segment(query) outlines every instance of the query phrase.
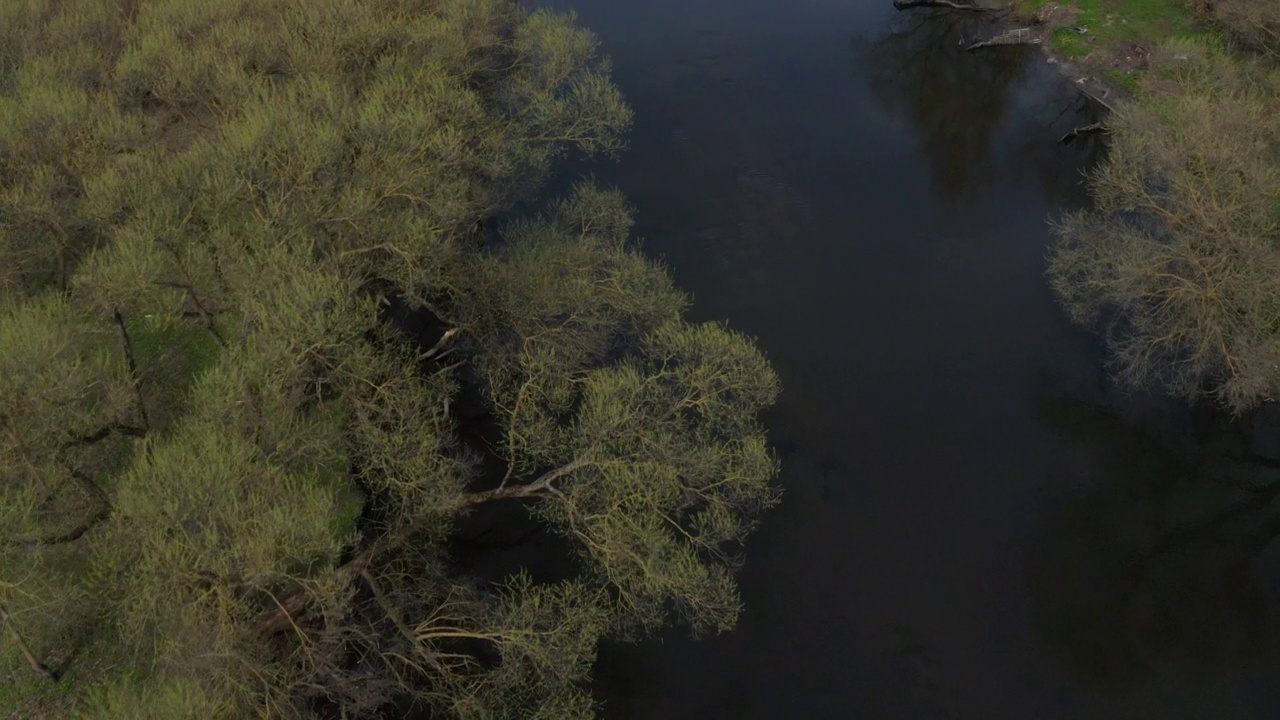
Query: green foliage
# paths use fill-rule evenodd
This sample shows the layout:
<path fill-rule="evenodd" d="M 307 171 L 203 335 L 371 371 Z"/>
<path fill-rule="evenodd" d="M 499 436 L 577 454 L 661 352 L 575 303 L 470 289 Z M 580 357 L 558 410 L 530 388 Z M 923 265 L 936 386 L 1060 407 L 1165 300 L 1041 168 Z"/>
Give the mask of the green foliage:
<path fill-rule="evenodd" d="M 739 607 L 731 575 L 742 539 L 776 497 L 774 464 L 755 416 L 776 394 L 776 377 L 749 341 L 718 326 L 693 326 L 680 319 L 686 303 L 663 269 L 628 247 L 631 215 L 620 195 L 584 185 L 542 217 L 513 224 L 497 251 L 483 251 L 477 227 L 531 190 L 565 152 L 617 152 L 632 119 L 591 36 L 563 14 L 524 11 L 508 0 L 33 1 L 0 5 L 0 595 L 15 666 L 48 676 L 53 657 L 96 657 L 91 673 L 71 666 L 64 703 L 27 689 L 0 696 L 0 711 L 67 713 L 71 702 L 88 718 L 309 717 L 318 709 L 371 718 L 393 701 L 414 700 L 442 717 L 558 719 L 593 715 L 586 684 L 600 638 L 664 625 L 671 609 L 697 631 L 729 628 Z M 448 561 L 461 516 L 485 503 L 516 500 L 574 541 L 585 568 L 579 577 L 553 584 L 522 574 L 493 585 L 469 579 Z M 416 347 L 383 317 L 380 304 L 390 294 L 450 328 L 435 348 Z M 480 399 L 493 450 L 466 444 L 457 407 L 464 390 Z M 506 463 L 501 487 L 484 489 L 484 463 Z"/>
<path fill-rule="evenodd" d="M 183 414 L 188 406 L 191 388 L 199 375 L 217 363 L 222 351 L 216 340 L 204 327 L 170 316 L 135 313 L 127 318 L 125 325 L 138 366 L 144 370 L 140 379 L 140 392 L 145 406 L 150 429 L 155 432 L 164 432 Z"/>
<path fill-rule="evenodd" d="M 161 682 L 113 685 L 96 692 L 79 715 L 83 720 L 107 720 L 126 717 L 141 720 L 196 720 L 211 716 L 225 716 L 228 709 L 226 702 L 216 697 L 214 691 L 204 686 L 195 679 L 187 677 L 168 680 Z"/>
<path fill-rule="evenodd" d="M 581 543 L 586 560 L 617 591 L 624 621 L 650 630 L 666 622 L 668 604 L 698 631 L 728 629 L 739 611 L 735 589 L 727 571 L 735 561 L 727 548 L 741 541 L 753 518 L 777 499 L 769 481 L 775 470 L 755 414 L 774 400 L 778 381 L 758 351 L 745 338 L 713 325 L 691 326 L 678 319 L 684 300 L 661 269 L 623 246 L 630 221 L 620 196 L 583 186 L 541 221 L 516 225 L 498 255 L 480 260 L 478 285 L 488 290 L 469 316 L 482 332 L 480 362 L 503 429 L 509 479 L 543 473 L 532 485 L 513 489 L 541 497 L 537 511 Z"/>
<path fill-rule="evenodd" d="M 414 639 L 424 647 L 438 646 L 450 639 L 464 639 L 485 644 L 498 656 L 496 669 L 481 682 L 468 681 L 459 673 L 449 680 L 467 686 L 466 700 L 455 707 L 459 716 L 517 720 L 569 720 L 594 717 L 594 704 L 584 686 L 594 663 L 596 643 L 609 631 L 610 618 L 602 591 L 580 582 L 537 584 L 522 572 L 509 580 L 489 603 L 478 604 L 472 599 L 468 620 L 458 612 L 465 604 L 453 598 L 412 628 Z"/>
<path fill-rule="evenodd" d="M 583 552 L 599 573 L 617 588 L 624 613 L 647 630 L 665 625 L 668 605 L 696 631 L 725 631 L 733 625 L 740 607 L 729 570 L 737 565 L 732 549 L 740 546 L 759 514 L 778 500 L 768 481 L 775 473 L 774 462 L 755 418 L 758 411 L 774 401 L 778 381 L 748 339 L 714 325 L 697 326 L 676 322 L 658 328 L 643 339 L 644 353 L 635 359 L 585 373 L 581 383 L 581 404 L 558 450 L 561 476 L 542 512 L 582 542 Z"/>
<path fill-rule="evenodd" d="M 575 399 L 575 375 L 608 360 L 619 348 L 636 343 L 646 332 L 678 317 L 686 301 L 656 264 L 625 248 L 632 221 L 622 196 L 583 185 L 541 219 L 517 223 L 505 232 L 505 243 L 496 255 L 476 258 L 473 266 L 475 295 L 460 306 L 463 323 L 483 349 L 476 361 L 493 401 L 506 423 L 505 450 L 512 474 L 528 473 L 553 460 L 537 454 L 532 438 L 550 438 L 562 433 L 549 418 L 568 411 Z"/>
<path fill-rule="evenodd" d="M 0 317 L 0 534 L 0 602 L 26 629 L 55 643 L 60 636 L 76 635 L 79 625 L 92 615 L 92 584 L 86 574 L 85 548 L 58 542 L 93 527 L 108 509 L 104 485 L 127 457 L 129 449 L 116 442 L 85 443 L 81 440 L 115 424 L 128 414 L 130 394 L 121 377 L 119 357 L 98 345 L 110 330 L 100 328 L 58 296 L 45 296 L 21 305 L 10 305 Z"/>
<path fill-rule="evenodd" d="M 1280 393 L 1280 303 L 1275 289 L 1280 263 L 1280 73 L 1266 64 L 1230 57 L 1214 42 L 1180 41 L 1161 49 L 1153 59 L 1153 71 L 1144 81 L 1143 103 L 1118 109 L 1110 122 L 1114 141 L 1109 158 L 1090 180 L 1097 208 L 1068 216 L 1057 229 L 1061 239 L 1049 268 L 1054 285 L 1074 317 L 1083 323 L 1111 318 L 1110 342 L 1121 376 L 1134 383 L 1155 384 L 1187 398 L 1208 394 L 1232 410 L 1241 411 Z"/>
<path fill-rule="evenodd" d="M 1049 38 L 1050 47 L 1057 52 L 1072 58 L 1096 58 L 1103 66 L 1099 71 L 1116 77 L 1109 78 L 1119 86 L 1132 91 L 1138 83 L 1132 74 L 1114 73 L 1114 68 L 1107 68 L 1114 56 L 1131 54 L 1129 47 L 1134 43 L 1149 46 L 1198 32 L 1197 18 L 1188 0 L 1061 0 L 1054 3 L 1076 10 L 1068 26 L 1054 29 Z M 1021 12 L 1029 14 L 1050 4 L 1051 0 L 1017 0 L 1017 7 Z M 1072 31 L 1070 27 L 1082 27 L 1088 31 L 1084 34 Z M 1141 74 L 1141 70 L 1134 69 L 1133 74 Z"/>

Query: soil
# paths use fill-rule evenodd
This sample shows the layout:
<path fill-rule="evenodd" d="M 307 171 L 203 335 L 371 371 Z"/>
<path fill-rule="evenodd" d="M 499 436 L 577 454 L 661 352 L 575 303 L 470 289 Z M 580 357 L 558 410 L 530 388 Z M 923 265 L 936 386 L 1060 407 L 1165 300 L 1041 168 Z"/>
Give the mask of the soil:
<path fill-rule="evenodd" d="M 1051 2 L 1029 14 L 1015 16 L 1022 22 L 1029 24 L 1035 36 L 1040 39 L 1040 46 L 1052 64 L 1058 65 L 1064 73 L 1078 85 L 1083 93 L 1111 109 L 1116 100 L 1130 99 L 1133 93 L 1107 76 L 1112 72 L 1126 75 L 1146 69 L 1150 51 L 1148 47 L 1139 43 L 1129 43 L 1116 49 L 1098 47 L 1081 57 L 1071 56 L 1055 51 L 1049 41 L 1052 34 L 1056 29 L 1073 27 L 1080 9 L 1075 4 Z"/>

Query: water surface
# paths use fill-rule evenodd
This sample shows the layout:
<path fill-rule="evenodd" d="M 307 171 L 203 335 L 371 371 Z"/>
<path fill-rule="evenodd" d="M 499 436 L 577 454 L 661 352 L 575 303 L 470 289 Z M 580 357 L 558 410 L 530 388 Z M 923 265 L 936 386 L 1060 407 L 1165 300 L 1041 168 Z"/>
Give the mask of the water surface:
<path fill-rule="evenodd" d="M 741 583 L 747 610 L 734 633 L 694 643 L 676 632 L 658 642 L 605 648 L 597 688 L 608 718 L 1280 718 L 1272 598 L 1256 580 L 1248 531 L 1160 544 L 1182 522 L 1198 523 L 1240 498 L 1203 479 L 1201 450 L 1170 451 L 1169 436 L 1192 432 L 1179 412 L 1142 416 L 1106 386 L 1096 342 L 1068 325 L 1043 280 L 1049 218 L 1084 202 L 1080 172 L 1097 158 L 1097 142 L 1056 145 L 1063 132 L 1093 120 L 1067 80 L 1026 48 L 964 54 L 959 46 L 985 30 L 968 19 L 894 12 L 888 0 L 560 0 L 598 34 L 638 118 L 631 149 L 618 164 L 591 167 L 599 179 L 622 188 L 635 203 L 645 250 L 667 260 L 679 284 L 695 294 L 694 317 L 722 321 L 757 337 L 780 372 L 785 392 L 768 422 L 784 464 L 785 501 L 753 539 Z"/>

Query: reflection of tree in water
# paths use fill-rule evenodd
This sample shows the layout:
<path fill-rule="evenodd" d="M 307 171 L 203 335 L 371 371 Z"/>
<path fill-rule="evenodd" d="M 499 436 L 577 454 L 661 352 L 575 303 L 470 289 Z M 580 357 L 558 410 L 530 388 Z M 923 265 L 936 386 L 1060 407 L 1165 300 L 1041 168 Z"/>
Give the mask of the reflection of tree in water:
<path fill-rule="evenodd" d="M 1045 401 L 1040 409 L 1044 422 L 1076 443 L 1097 449 L 1112 464 L 1098 484 L 1049 513 L 1041 536 L 1034 539 L 1027 570 L 1040 639 L 1075 675 L 1102 688 L 1123 689 L 1160 671 L 1197 677 L 1280 659 L 1280 609 L 1261 587 L 1255 570 L 1262 551 L 1280 530 L 1274 503 L 1280 495 L 1280 472 L 1239 461 L 1220 471 L 1207 470 L 1206 459 L 1170 458 L 1168 451 L 1142 439 L 1101 411 L 1060 401 Z M 1244 482 L 1249 472 L 1272 483 L 1251 485 Z"/>
<path fill-rule="evenodd" d="M 1055 143 L 1070 130 L 1105 120 L 1105 113 L 1095 104 L 1086 99 L 1064 81 L 1062 93 L 1055 93 L 1047 103 L 1046 111 L 1053 110 L 1052 122 L 1033 135 L 1026 137 L 1015 155 L 1036 177 L 1047 201 L 1054 207 L 1078 208 L 1088 203 L 1084 171 L 1093 168 L 1103 157 L 1105 149 L 1104 135 L 1099 133 L 1085 134 L 1064 145 Z"/>
<path fill-rule="evenodd" d="M 934 189 L 949 202 L 958 202 L 991 180 L 992 143 L 1009 107 L 1011 91 L 1026 66 L 1030 50 L 1022 46 L 1002 47 L 971 53 L 963 52 L 963 45 L 996 33 L 997 25 L 976 13 L 914 11 L 897 15 L 890 33 L 873 41 L 859 53 L 873 96 L 888 112 L 908 118 L 932 167 Z"/>

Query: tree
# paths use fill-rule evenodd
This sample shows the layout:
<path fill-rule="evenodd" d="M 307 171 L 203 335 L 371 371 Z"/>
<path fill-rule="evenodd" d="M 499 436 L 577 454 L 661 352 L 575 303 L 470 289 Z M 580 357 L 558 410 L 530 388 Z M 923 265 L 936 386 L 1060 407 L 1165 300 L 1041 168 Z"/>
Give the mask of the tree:
<path fill-rule="evenodd" d="M 1121 378 L 1136 384 L 1153 384 L 1190 399 L 1207 395 L 1237 413 L 1280 394 L 1280 302 L 1276 282 L 1280 268 L 1280 74 L 1266 62 L 1231 57 L 1212 44 L 1181 41 L 1159 51 L 1145 80 L 1142 103 L 1119 108 L 1110 122 L 1114 141 L 1109 157 L 1090 179 L 1096 207 L 1062 219 L 1049 271 L 1052 284 L 1077 322 L 1107 322 L 1109 344 Z"/>
<path fill-rule="evenodd" d="M 630 211 L 618 194 L 583 185 L 540 217 L 515 222 L 493 250 L 477 234 L 485 220 L 531 193 L 564 151 L 615 152 L 632 118 L 587 33 L 562 14 L 523 11 L 507 0 L 338 0 L 329 3 L 80 1 L 0 7 L 0 392 L 0 614 L 17 669 L 68 685 L 68 702 L 88 717 L 115 718 L 372 716 L 416 708 L 436 717 L 589 718 L 594 706 L 584 687 L 602 636 L 633 637 L 680 620 L 699 632 L 730 628 L 740 607 L 732 576 L 743 539 L 777 497 L 775 464 L 756 416 L 777 394 L 777 378 L 749 339 L 717 325 L 691 325 L 665 270 L 629 247 Z M 579 573 L 553 580 L 523 572 L 491 582 L 470 577 L 451 559 L 462 517 L 498 503 L 518 503 L 569 541 Z M 441 328 L 436 342 L 421 346 L 386 318 L 390 296 Z M 86 645 L 99 658 L 93 674 L 64 661 Z M 480 442 L 459 417 L 466 404 L 486 429 Z M 69 704 L 21 711 L 69 714 Z"/>
<path fill-rule="evenodd" d="M 727 630 L 737 617 L 738 601 L 729 572 L 736 560 L 726 549 L 742 541 L 758 514 L 777 500 L 767 481 L 775 467 L 755 415 L 774 401 L 778 380 L 748 339 L 714 325 L 690 325 L 679 318 L 683 301 L 662 271 L 624 248 L 630 222 L 620 196 L 581 188 L 545 221 L 515 229 L 499 254 L 480 269 L 484 301 L 469 308 L 468 321 L 483 329 L 478 365 L 497 411 L 508 474 L 497 488 L 469 498 L 470 502 L 503 498 L 536 498 L 535 511 L 576 539 L 593 570 L 616 590 L 625 616 L 648 630 L 663 625 L 668 605 L 697 630 Z"/>
<path fill-rule="evenodd" d="M 891 31 L 858 51 L 858 62 L 864 65 L 872 95 L 884 110 L 907 120 L 929 165 L 931 189 L 950 203 L 958 203 L 971 197 L 994 178 L 993 153 L 996 137 L 1007 116 L 1013 88 L 1026 66 L 1026 47 L 979 58 L 967 55 L 962 48 L 978 39 L 998 34 L 993 13 L 960 11 L 945 5 L 923 5 L 921 9 L 895 16 Z"/>
<path fill-rule="evenodd" d="M 1252 2 L 1248 0 L 1196 0 L 1195 5 L 1231 38 L 1248 48 L 1275 56 L 1280 55 L 1280 5 L 1270 2 Z"/>

